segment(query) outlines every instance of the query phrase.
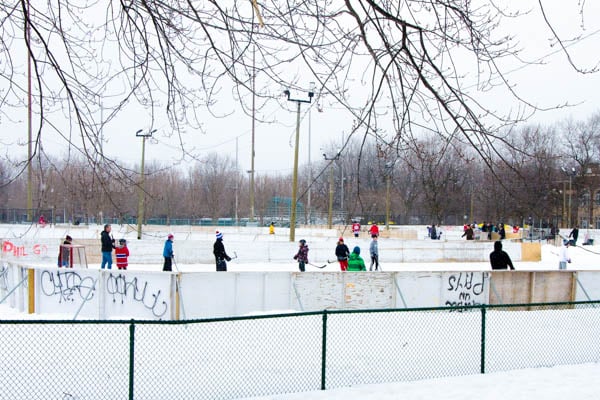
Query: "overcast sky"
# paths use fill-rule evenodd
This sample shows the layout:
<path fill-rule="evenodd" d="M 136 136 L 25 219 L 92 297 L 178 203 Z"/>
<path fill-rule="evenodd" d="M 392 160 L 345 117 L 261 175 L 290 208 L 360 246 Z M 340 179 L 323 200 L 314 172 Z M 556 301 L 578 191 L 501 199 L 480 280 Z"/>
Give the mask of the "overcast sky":
<path fill-rule="evenodd" d="M 585 119 L 598 110 L 600 102 L 600 73 L 579 74 L 570 67 L 566 56 L 550 38 L 552 33 L 544 25 L 536 0 L 527 0 L 518 3 L 522 10 L 531 10 L 530 14 L 499 28 L 518 37 L 522 48 L 521 59 L 537 63 L 525 66 L 505 65 L 509 82 L 520 96 L 538 107 L 547 108 L 567 103 L 574 105 L 564 109 L 537 113 L 530 121 L 549 124 L 569 118 Z M 548 7 L 546 16 L 560 35 L 566 38 L 580 37 L 566 44 L 575 63 L 585 69 L 596 68 L 600 60 L 597 43 L 600 36 L 600 3 L 589 1 L 585 2 L 583 18 L 578 12 L 579 8 L 576 3 L 554 0 L 542 2 Z M 292 172 L 296 115 L 294 103 L 282 101 L 286 109 L 275 103 L 263 112 L 275 122 L 270 124 L 257 124 L 255 142 L 255 170 L 259 173 L 287 173 Z M 234 161 L 237 155 L 241 172 L 250 170 L 251 118 L 224 100 L 220 109 L 225 113 L 231 113 L 227 118 L 215 119 L 206 113 L 204 126 L 206 134 L 186 138 L 186 147 L 200 154 L 215 152 L 229 155 Z M 302 104 L 300 163 L 305 165 L 309 158 L 308 139 L 310 130 L 311 143 L 310 156 L 313 162 L 322 160 L 322 148 L 329 150 L 332 142 L 341 143 L 343 137 L 347 137 L 353 121 L 325 99 L 310 105 Z M 132 165 L 141 162 L 141 140 L 134 135 L 138 129 L 148 129 L 149 116 L 144 110 L 132 111 L 115 121 L 105 131 L 104 153 Z M 170 135 L 171 131 L 167 123 L 157 121 L 155 139 L 146 143 L 146 162 L 157 161 L 168 164 L 177 164 L 177 140 Z M 3 118 L 0 139 L 11 147 L 26 140 L 26 116 L 22 116 L 14 127 L 7 124 Z M 493 92 L 478 94 L 478 98 L 500 112 L 516 111 L 518 104 L 513 98 Z M 51 134 L 44 136 L 44 147 L 52 153 L 64 151 L 64 144 Z M 226 99 L 232 95 L 225 89 L 221 96 Z M 271 88 L 273 93 L 283 92 L 283 88 Z M 19 139 L 15 132 L 23 132 L 23 138 Z M 311 78 L 307 78 L 306 89 L 310 84 Z"/>

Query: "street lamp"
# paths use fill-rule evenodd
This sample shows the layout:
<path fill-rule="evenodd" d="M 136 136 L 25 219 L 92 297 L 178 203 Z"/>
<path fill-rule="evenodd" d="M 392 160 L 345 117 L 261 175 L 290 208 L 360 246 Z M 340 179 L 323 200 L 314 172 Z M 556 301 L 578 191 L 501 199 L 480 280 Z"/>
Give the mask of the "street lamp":
<path fill-rule="evenodd" d="M 297 112 L 296 133 L 295 142 L 294 165 L 293 174 L 291 207 L 290 226 L 290 241 L 295 242 L 296 207 L 297 197 L 298 164 L 299 143 L 300 123 L 300 117 L 301 103 L 311 103 L 314 93 L 311 91 L 308 92 L 308 100 L 304 99 L 291 99 L 289 90 L 285 90 L 284 93 L 287 97 L 287 101 L 293 101 L 297 103 Z"/>
<path fill-rule="evenodd" d="M 334 188 L 334 175 L 333 164 L 330 167 L 330 179 L 329 196 L 328 219 L 328 229 L 332 229 L 332 216 Z M 339 160 L 340 156 L 339 150 L 336 155 L 332 157 L 328 157 L 326 153 L 323 154 L 324 159 L 327 161 L 332 161 Z"/>
<path fill-rule="evenodd" d="M 142 224 L 144 216 L 144 210 L 145 192 L 144 188 L 145 178 L 144 166 L 145 158 L 145 143 L 147 138 L 153 136 L 151 135 L 157 131 L 156 129 L 150 131 L 146 133 L 143 133 L 143 129 L 141 129 L 136 132 L 136 137 L 142 137 L 142 154 L 141 163 L 140 182 L 138 196 L 139 201 L 138 204 L 137 231 L 137 240 L 141 239 L 142 235 Z"/>

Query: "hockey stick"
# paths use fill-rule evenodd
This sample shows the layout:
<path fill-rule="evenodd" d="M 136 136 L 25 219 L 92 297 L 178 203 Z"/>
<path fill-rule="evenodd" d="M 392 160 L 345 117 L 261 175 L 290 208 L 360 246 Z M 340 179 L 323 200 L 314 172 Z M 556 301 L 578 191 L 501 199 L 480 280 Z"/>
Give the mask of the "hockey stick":
<path fill-rule="evenodd" d="M 309 265 L 314 267 L 319 268 L 321 269 L 326 267 L 329 264 L 325 264 L 321 266 L 315 264 L 308 262 L 310 263 L 306 263 Z"/>

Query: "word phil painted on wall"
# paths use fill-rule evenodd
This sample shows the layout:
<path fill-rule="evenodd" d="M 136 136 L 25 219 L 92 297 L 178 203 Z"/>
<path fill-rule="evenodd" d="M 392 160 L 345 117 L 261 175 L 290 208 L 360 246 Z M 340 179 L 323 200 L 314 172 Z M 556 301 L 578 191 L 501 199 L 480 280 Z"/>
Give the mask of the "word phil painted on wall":
<path fill-rule="evenodd" d="M 15 257 L 25 257 L 31 255 L 46 255 L 48 250 L 47 246 L 42 244 L 35 244 L 31 247 L 30 252 L 26 251 L 28 250 L 24 244 L 20 246 L 16 245 L 10 241 L 2 241 L 2 252 L 6 255 L 11 255 Z"/>
<path fill-rule="evenodd" d="M 447 284 L 446 289 L 443 294 L 446 306 L 458 307 L 479 305 L 485 303 L 485 293 L 487 272 L 461 272 L 459 273 L 444 274 L 447 278 Z"/>

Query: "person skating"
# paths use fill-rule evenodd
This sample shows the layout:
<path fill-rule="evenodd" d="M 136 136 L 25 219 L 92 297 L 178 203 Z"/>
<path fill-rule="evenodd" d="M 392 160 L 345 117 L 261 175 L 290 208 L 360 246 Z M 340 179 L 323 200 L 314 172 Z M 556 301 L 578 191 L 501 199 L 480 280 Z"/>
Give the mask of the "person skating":
<path fill-rule="evenodd" d="M 366 267 L 364 261 L 360 255 L 360 247 L 356 246 L 353 250 L 349 257 L 347 270 L 350 271 L 366 271 Z"/>
<path fill-rule="evenodd" d="M 568 238 L 572 238 L 570 245 L 576 246 L 576 245 L 578 238 L 579 230 L 577 224 L 571 231 L 569 234 Z"/>
<path fill-rule="evenodd" d="M 474 240 L 474 229 L 473 231 L 474 226 L 472 225 L 470 225 L 464 232 L 462 236 L 460 237 L 465 237 L 466 235 L 466 240 Z"/>
<path fill-rule="evenodd" d="M 369 233 L 372 237 L 374 235 L 379 236 L 379 228 L 374 222 L 369 229 Z"/>
<path fill-rule="evenodd" d="M 560 250 L 559 259 L 559 269 L 562 270 L 566 270 L 567 268 L 567 264 L 572 262 L 570 257 L 568 247 L 569 249 L 570 241 L 568 240 L 563 240 L 563 245 Z"/>
<path fill-rule="evenodd" d="M 502 242 L 497 240 L 494 244 L 494 251 L 490 253 L 490 263 L 493 270 L 505 270 L 509 268 L 513 271 L 515 269 L 509 256 L 506 252 L 502 250 Z"/>
<path fill-rule="evenodd" d="M 128 265 L 129 250 L 128 249 L 127 244 L 125 239 L 120 239 L 118 245 L 115 250 L 115 256 L 117 268 L 120 270 L 126 270 Z"/>
<path fill-rule="evenodd" d="M 216 240 L 213 246 L 213 253 L 215 257 L 216 263 L 216 271 L 227 271 L 227 266 L 226 261 L 231 261 L 231 259 L 226 253 L 223 242 L 223 235 L 220 231 L 216 231 Z"/>
<path fill-rule="evenodd" d="M 373 267 L 375 267 L 375 271 L 379 271 L 379 267 L 378 256 L 379 256 L 378 249 L 378 240 L 377 236 L 373 235 L 372 240 L 369 247 L 371 258 L 371 262 L 370 266 L 369 271 L 373 271 Z"/>
<path fill-rule="evenodd" d="M 358 221 L 354 221 L 352 225 L 352 231 L 354 235 L 355 238 L 358 238 L 360 233 L 360 229 L 361 227 L 359 222 Z"/>
<path fill-rule="evenodd" d="M 348 267 L 348 257 L 350 253 L 349 248 L 344 244 L 344 240 L 341 236 L 337 243 L 336 249 L 335 250 L 335 254 L 340 265 L 340 267 L 342 271 L 346 271 Z"/>
<path fill-rule="evenodd" d="M 434 240 L 438 239 L 438 237 L 435 224 L 432 224 L 430 231 L 430 238 Z"/>
<path fill-rule="evenodd" d="M 166 241 L 165 242 L 163 252 L 164 262 L 163 267 L 163 271 L 172 271 L 172 259 L 174 255 L 173 250 L 173 244 L 174 236 L 173 234 L 169 234 Z"/>
<path fill-rule="evenodd" d="M 302 272 L 305 272 L 305 265 L 309 262 L 308 259 L 308 253 L 309 249 L 307 245 L 306 244 L 306 240 L 303 239 L 299 241 L 299 247 L 298 251 L 294 257 L 293 258 L 298 261 L 299 270 Z"/>
<path fill-rule="evenodd" d="M 101 269 L 106 268 L 111 269 L 112 265 L 112 252 L 115 247 L 115 240 L 110 236 L 111 228 L 111 224 L 104 225 L 104 229 L 101 234 L 101 250 L 102 256 Z"/>

